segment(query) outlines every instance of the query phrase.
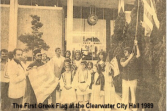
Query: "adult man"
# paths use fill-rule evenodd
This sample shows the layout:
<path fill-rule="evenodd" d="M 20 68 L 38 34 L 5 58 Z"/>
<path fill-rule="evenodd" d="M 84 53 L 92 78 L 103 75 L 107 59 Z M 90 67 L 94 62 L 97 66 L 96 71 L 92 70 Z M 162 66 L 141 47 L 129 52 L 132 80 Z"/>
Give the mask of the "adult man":
<path fill-rule="evenodd" d="M 29 70 L 29 69 L 38 67 L 44 65 L 44 63 L 42 61 L 42 57 L 41 50 L 39 49 L 37 49 L 33 51 L 34 57 L 35 57 L 35 61 L 30 64 L 27 69 Z M 25 95 L 26 95 L 28 102 L 28 103 L 32 104 L 36 104 L 37 102 L 37 100 L 33 89 L 30 83 L 30 81 L 28 77 L 27 78 L 27 91 Z M 34 111 L 38 110 L 40 109 L 32 108 L 29 110 Z M 47 104 L 48 100 L 47 102 L 47 98 L 45 102 L 44 100 L 44 103 Z"/>
<path fill-rule="evenodd" d="M 28 67 L 29 68 L 31 68 L 35 66 L 36 67 L 38 67 L 44 65 L 44 63 L 42 61 L 42 57 L 41 50 L 39 49 L 37 49 L 33 51 L 35 57 L 35 61 L 31 63 Z"/>
<path fill-rule="evenodd" d="M 132 50 L 128 47 L 125 48 L 124 51 L 125 58 L 122 58 L 120 61 L 121 66 L 123 67 L 122 82 L 122 101 L 123 103 L 128 105 L 129 108 L 129 103 L 131 103 L 135 104 L 136 102 L 136 93 L 137 81 L 138 73 L 137 69 L 138 65 L 137 61 L 140 56 L 140 53 L 136 39 L 134 42 L 135 49 L 136 47 L 136 53 L 137 51 L 136 55 L 133 54 L 135 53 L 130 51 Z M 130 87 L 131 95 L 131 101 L 129 101 L 129 89 Z M 136 110 L 138 109 L 133 109 L 133 111 Z"/>
<path fill-rule="evenodd" d="M 8 57 L 7 54 L 8 56 L 8 51 L 6 49 L 2 49 L 0 52 L 1 60 L 0 59 L 1 67 L 1 97 L 2 101 L 1 106 L 2 110 L 6 109 L 10 106 L 9 103 L 10 105 L 9 101 L 8 94 L 7 96 L 9 84 L 9 79 L 6 72 L 7 66 Z"/>
<path fill-rule="evenodd" d="M 23 67 L 21 63 L 22 55 L 23 51 L 20 49 L 16 49 L 13 51 L 14 59 L 12 60 L 8 63 L 8 68 L 7 72 L 9 76 L 10 80 L 9 87 L 8 95 L 11 100 L 11 106 L 12 104 L 11 109 L 12 107 L 11 111 L 16 111 L 20 110 L 18 108 L 14 108 L 13 103 L 21 104 L 22 103 L 23 97 L 25 93 L 26 83 L 26 75 L 28 75 L 28 74 Z"/>
<path fill-rule="evenodd" d="M 59 78 L 60 80 L 62 70 L 64 65 L 64 62 L 65 58 L 61 56 L 61 49 L 60 48 L 56 48 L 55 50 L 55 54 L 56 54 L 52 59 L 51 61 L 55 62 L 54 63 L 54 72 L 55 76 Z M 56 90 L 59 90 L 59 85 L 58 85 L 51 95 L 52 97 L 52 103 L 55 104 L 56 104 Z"/>

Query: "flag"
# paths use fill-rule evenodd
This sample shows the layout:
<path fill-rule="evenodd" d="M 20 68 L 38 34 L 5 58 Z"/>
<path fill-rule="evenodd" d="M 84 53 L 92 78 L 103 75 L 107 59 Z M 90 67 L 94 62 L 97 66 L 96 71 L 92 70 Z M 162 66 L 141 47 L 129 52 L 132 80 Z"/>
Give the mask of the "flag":
<path fill-rule="evenodd" d="M 124 12 L 124 0 L 119 0 L 118 3 L 118 13 L 122 12 L 120 11 Z"/>
<path fill-rule="evenodd" d="M 153 25 L 155 22 L 156 27 L 159 28 L 159 23 L 156 12 L 155 11 L 155 6 L 154 8 L 152 0 L 143 0 L 144 6 L 143 21 L 143 23 L 142 24 L 145 29 L 145 36 L 150 36 L 153 29 Z"/>
<path fill-rule="evenodd" d="M 151 5 L 145 0 L 143 0 L 144 6 L 143 20 L 143 26 L 145 29 L 145 36 L 150 36 L 153 29 L 153 23 L 152 10 Z"/>
<path fill-rule="evenodd" d="M 29 71 L 29 79 L 35 94 L 37 101 L 37 103 L 43 103 L 46 98 L 54 91 L 59 81 L 59 78 L 54 75 L 54 61 L 50 60 L 52 61 L 50 61 L 44 65 L 39 67 L 35 69 L 33 67 L 33 69 Z"/>
<path fill-rule="evenodd" d="M 153 19 L 155 24 L 158 29 L 159 29 L 160 24 L 158 19 L 157 16 L 155 6 L 155 2 L 154 2 L 151 0 L 151 4 L 153 11 Z"/>
<path fill-rule="evenodd" d="M 111 61 L 110 64 L 111 64 L 114 71 L 114 77 L 120 74 L 120 72 L 117 59 L 115 56 Z"/>

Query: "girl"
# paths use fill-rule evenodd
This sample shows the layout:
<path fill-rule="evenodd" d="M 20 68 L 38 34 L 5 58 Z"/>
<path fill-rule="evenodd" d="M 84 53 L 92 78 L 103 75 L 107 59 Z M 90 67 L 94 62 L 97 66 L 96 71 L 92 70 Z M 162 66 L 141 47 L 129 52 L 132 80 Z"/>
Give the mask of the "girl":
<path fill-rule="evenodd" d="M 71 70 L 71 65 L 69 64 L 65 66 L 65 70 L 66 70 L 61 76 L 60 83 L 61 97 L 60 101 L 61 101 L 62 104 L 67 104 L 74 103 L 76 101 L 76 97 L 75 90 L 74 88 L 72 75 Z"/>
<path fill-rule="evenodd" d="M 92 92 L 91 99 L 91 103 L 94 104 L 104 104 L 104 87 L 105 81 L 104 76 L 102 72 L 102 68 L 101 65 L 97 64 L 96 68 L 97 66 L 96 72 L 93 79 Z M 96 110 L 100 110 L 101 111 L 105 109 L 101 109 L 99 108 L 97 109 L 93 109 Z"/>
<path fill-rule="evenodd" d="M 87 66 L 89 75 L 91 76 L 91 82 L 89 88 L 90 92 L 89 97 L 89 103 L 91 99 L 91 94 L 93 81 L 95 72 L 94 73 L 93 67 L 93 63 L 92 62 L 88 62 Z"/>
<path fill-rule="evenodd" d="M 70 59 L 71 55 L 71 53 L 68 49 L 65 53 L 65 58 L 66 58 Z"/>
<path fill-rule="evenodd" d="M 105 63 L 106 55 L 105 57 L 105 53 L 106 52 L 102 51 L 100 53 L 99 51 L 97 64 L 101 65 L 102 71 L 103 73 L 105 70 L 105 65 L 106 67 Z"/>
<path fill-rule="evenodd" d="M 80 68 L 78 69 L 75 76 L 74 75 L 74 79 L 76 86 L 75 85 L 77 92 L 76 90 L 78 102 L 80 102 L 80 104 L 84 104 L 88 102 L 89 98 L 89 95 L 88 95 L 90 91 L 89 90 L 89 86 L 91 82 L 91 77 L 89 73 L 88 75 L 88 72 L 86 68 L 86 61 L 82 61 L 81 64 Z"/>

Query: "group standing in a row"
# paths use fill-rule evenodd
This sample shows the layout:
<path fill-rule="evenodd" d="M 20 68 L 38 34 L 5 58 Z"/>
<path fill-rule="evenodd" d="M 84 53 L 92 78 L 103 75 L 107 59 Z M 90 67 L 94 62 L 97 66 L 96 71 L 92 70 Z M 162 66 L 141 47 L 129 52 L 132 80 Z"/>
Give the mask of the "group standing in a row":
<path fill-rule="evenodd" d="M 71 61 L 71 52 L 66 50 L 65 57 L 61 56 L 61 49 L 56 47 L 55 52 L 55 56 L 51 60 L 54 61 L 54 75 L 60 79 L 59 85 L 55 89 L 52 93 L 44 102 L 46 104 L 48 103 L 48 99 L 52 98 L 52 103 L 55 104 L 58 99 L 55 95 L 61 95 L 59 99 L 61 103 L 65 103 L 69 104 L 72 103 L 79 102 L 84 105 L 86 102 L 90 102 L 94 104 L 104 104 L 104 99 L 106 72 L 105 52 L 103 51 L 99 52 L 98 56 L 98 60 L 96 62 L 84 61 L 82 59 L 82 55 L 80 51 L 75 51 L 75 59 Z M 34 50 L 34 60 L 31 64 L 27 65 L 26 57 L 26 53 L 25 53 L 20 49 L 15 49 L 13 52 L 13 57 L 10 61 L 7 58 L 7 50 L 1 50 L 1 74 L 6 82 L 1 80 L 1 87 L 3 88 L 2 93 L 2 105 L 5 109 L 5 104 L 9 104 L 9 100 L 12 103 L 16 103 L 20 104 L 25 101 L 31 104 L 37 103 L 37 101 L 32 87 L 30 81 L 28 77 L 28 71 L 34 68 L 39 67 L 45 64 L 50 60 L 47 56 L 46 54 L 42 54 L 40 50 Z M 122 101 L 124 103 L 128 103 L 129 95 L 129 87 L 131 92 L 131 101 L 129 102 L 136 103 L 135 97 L 137 82 L 137 59 L 135 59 L 140 57 L 140 53 L 138 48 L 137 41 L 135 41 L 136 54 L 135 56 L 133 51 L 132 53 L 130 48 L 125 48 L 124 51 L 125 58 L 120 59 L 120 63 L 123 68 L 122 79 L 123 79 Z M 114 72 L 113 66 L 111 67 L 109 72 L 106 74 L 112 78 L 113 78 Z M 36 110 L 35 108 L 30 110 Z M 6 54 L 5 56 L 2 54 Z"/>

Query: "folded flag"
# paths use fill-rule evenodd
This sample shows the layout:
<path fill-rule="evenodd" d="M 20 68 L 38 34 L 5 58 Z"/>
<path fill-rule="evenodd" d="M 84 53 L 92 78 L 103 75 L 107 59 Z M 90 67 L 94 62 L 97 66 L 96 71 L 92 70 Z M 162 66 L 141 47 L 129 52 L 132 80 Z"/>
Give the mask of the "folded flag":
<path fill-rule="evenodd" d="M 110 62 L 112 67 L 114 71 L 114 77 L 120 74 L 120 72 L 117 59 L 115 56 L 111 61 L 112 62 Z"/>
<path fill-rule="evenodd" d="M 54 62 L 52 61 L 50 61 L 44 65 L 37 68 L 34 68 L 29 71 L 29 79 L 35 94 L 37 101 L 37 103 L 43 103 L 46 98 L 53 92 L 58 84 L 59 80 L 59 78 L 54 75 Z"/>

